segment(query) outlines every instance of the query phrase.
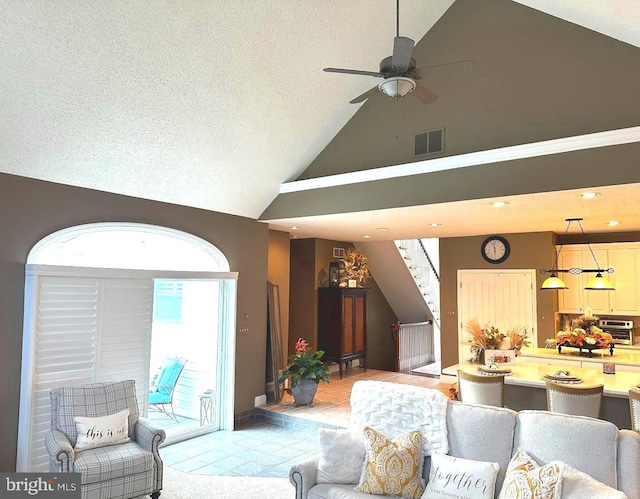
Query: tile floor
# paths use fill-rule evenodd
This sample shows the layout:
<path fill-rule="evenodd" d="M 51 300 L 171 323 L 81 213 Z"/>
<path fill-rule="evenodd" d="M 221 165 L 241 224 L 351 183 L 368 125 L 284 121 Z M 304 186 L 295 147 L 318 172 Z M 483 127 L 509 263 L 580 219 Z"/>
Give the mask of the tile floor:
<path fill-rule="evenodd" d="M 291 464 L 318 453 L 316 432 L 318 427 L 347 427 L 350 412 L 349 399 L 353 384 L 360 379 L 369 379 L 438 388 L 446 392 L 449 385 L 441 384 L 438 378 L 374 370 L 363 371 L 357 369 L 346 372 L 341 381 L 337 373 L 331 375 L 329 384 L 319 384 L 313 406 L 294 407 L 292 397 L 286 393 L 279 404 L 271 403 L 256 410 L 255 419 L 245 419 L 236 424 L 236 431 L 220 431 L 163 447 L 160 451 L 165 465 L 186 472 L 211 475 L 277 477 L 287 477 Z"/>

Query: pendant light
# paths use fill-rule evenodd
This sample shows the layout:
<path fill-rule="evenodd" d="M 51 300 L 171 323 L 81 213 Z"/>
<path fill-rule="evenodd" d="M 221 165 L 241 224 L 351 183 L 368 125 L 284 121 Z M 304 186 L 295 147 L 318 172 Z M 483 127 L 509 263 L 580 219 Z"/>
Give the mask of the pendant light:
<path fill-rule="evenodd" d="M 589 243 L 587 241 L 587 245 L 595 264 L 596 269 L 569 268 L 571 269 L 558 269 L 559 256 L 563 245 L 559 245 L 553 269 L 541 269 L 540 274 L 550 273 L 551 275 L 541 284 L 541 289 L 569 289 L 562 279 L 558 277 L 558 273 L 569 273 L 576 275 L 583 273 L 596 273 L 595 277 L 589 280 L 584 289 L 589 290 L 601 290 L 606 291 L 615 289 L 610 281 L 602 275 L 606 272 L 610 274 L 614 272 L 613 268 L 602 269 L 599 264 Z M 582 234 L 586 236 L 581 223 L 582 218 L 566 218 L 567 226 L 564 234 L 566 237 L 572 222 L 577 222 L 580 228 Z"/>

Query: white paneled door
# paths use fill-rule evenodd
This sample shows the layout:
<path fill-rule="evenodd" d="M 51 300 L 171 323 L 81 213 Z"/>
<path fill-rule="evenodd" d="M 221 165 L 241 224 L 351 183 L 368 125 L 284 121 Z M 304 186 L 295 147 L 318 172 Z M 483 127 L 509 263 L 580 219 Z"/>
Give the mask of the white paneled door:
<path fill-rule="evenodd" d="M 482 325 L 487 324 L 502 330 L 514 327 L 524 327 L 529 333 L 532 344 L 535 348 L 536 305 L 535 270 L 529 269 L 499 270 L 499 271 L 465 269 L 458 271 L 458 347 L 460 363 L 467 360 L 472 356 L 468 342 L 465 326 L 470 319 L 477 319 Z"/>

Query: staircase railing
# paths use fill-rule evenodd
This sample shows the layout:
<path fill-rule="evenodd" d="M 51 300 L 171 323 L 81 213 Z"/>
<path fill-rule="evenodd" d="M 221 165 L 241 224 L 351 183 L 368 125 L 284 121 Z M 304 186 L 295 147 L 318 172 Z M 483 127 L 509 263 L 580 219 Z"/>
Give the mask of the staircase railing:
<path fill-rule="evenodd" d="M 391 326 L 393 338 L 396 343 L 396 359 L 395 370 L 399 372 L 406 372 L 418 367 L 428 364 L 434 361 L 434 347 L 433 328 L 431 320 L 426 322 L 407 324 L 396 323 Z"/>
<path fill-rule="evenodd" d="M 413 240 L 397 240 L 396 244 L 425 300 L 438 327 L 440 323 L 440 287 L 439 276 L 421 240 L 415 239 Z"/>

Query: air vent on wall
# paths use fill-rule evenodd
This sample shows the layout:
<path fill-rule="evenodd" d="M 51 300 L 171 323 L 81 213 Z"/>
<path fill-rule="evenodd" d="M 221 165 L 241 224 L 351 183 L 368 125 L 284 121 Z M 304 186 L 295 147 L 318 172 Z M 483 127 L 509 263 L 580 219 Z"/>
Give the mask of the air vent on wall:
<path fill-rule="evenodd" d="M 345 254 L 345 249 L 343 248 L 334 247 L 333 250 L 333 258 L 340 258 L 340 259 L 344 258 Z"/>
<path fill-rule="evenodd" d="M 415 142 L 414 155 L 417 156 L 429 154 L 433 154 L 443 152 L 444 148 L 444 129 L 442 128 L 420 133 L 415 135 Z"/>

